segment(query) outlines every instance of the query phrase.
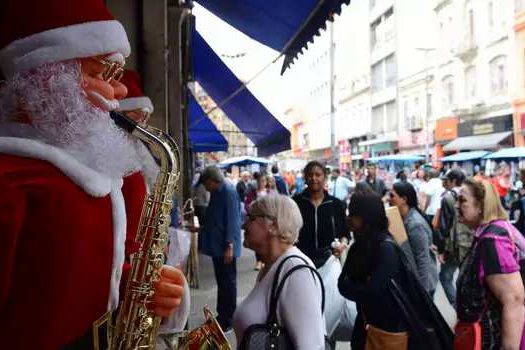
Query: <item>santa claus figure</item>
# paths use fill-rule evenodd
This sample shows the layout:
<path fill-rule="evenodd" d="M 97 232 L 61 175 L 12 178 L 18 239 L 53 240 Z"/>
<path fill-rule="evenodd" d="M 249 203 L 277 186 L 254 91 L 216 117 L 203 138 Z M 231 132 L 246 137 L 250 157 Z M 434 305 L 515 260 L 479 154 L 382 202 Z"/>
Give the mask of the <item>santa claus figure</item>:
<path fill-rule="evenodd" d="M 0 329 L 1 348 L 9 349 L 53 349 L 89 347 L 92 323 L 108 311 L 116 309 L 129 271 L 125 247 L 136 232 L 146 189 L 141 171 L 142 165 L 136 151 L 136 140 L 119 129 L 109 118 L 109 111 L 119 107 L 119 101 L 125 97 L 128 89 L 119 81 L 123 72 L 124 59 L 131 53 L 125 30 L 109 13 L 101 0 L 67 1 L 52 0 L 34 1 L 4 0 L 0 17 L 0 68 L 6 79 L 0 86 Z M 175 268 L 164 266 L 150 306 L 157 315 L 167 317 L 176 314 L 180 326 L 184 325 L 189 310 L 187 284 L 182 273 Z"/>

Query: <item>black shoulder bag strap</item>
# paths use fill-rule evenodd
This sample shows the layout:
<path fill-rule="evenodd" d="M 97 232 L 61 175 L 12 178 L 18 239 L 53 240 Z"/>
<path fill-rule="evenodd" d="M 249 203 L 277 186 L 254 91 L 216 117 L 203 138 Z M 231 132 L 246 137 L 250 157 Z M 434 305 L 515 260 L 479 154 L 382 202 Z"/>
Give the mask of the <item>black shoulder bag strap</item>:
<path fill-rule="evenodd" d="M 312 272 L 312 276 L 316 275 L 319 280 L 321 288 L 322 296 L 322 303 L 321 308 L 324 313 L 325 297 L 325 292 L 323 283 L 320 275 L 317 270 L 309 265 L 307 261 L 303 257 L 296 255 L 291 255 L 282 260 L 277 268 L 274 278 L 272 286 L 270 303 L 269 314 L 267 321 L 268 324 L 272 325 L 277 325 L 277 304 L 279 296 L 284 286 L 284 283 L 289 276 L 294 272 L 300 269 L 307 268 Z M 303 261 L 305 264 L 297 265 L 292 268 L 285 274 L 279 283 L 279 276 L 282 270 L 284 263 L 291 258 L 297 258 Z"/>

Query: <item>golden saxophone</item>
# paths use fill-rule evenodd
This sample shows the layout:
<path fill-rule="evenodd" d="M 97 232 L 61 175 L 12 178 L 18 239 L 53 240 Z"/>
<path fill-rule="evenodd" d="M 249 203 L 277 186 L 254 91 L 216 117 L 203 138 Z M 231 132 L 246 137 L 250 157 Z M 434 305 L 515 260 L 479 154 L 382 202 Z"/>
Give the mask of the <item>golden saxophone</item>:
<path fill-rule="evenodd" d="M 117 125 L 148 144 L 155 155 L 160 161 L 160 170 L 151 193 L 147 196 L 141 215 L 136 241 L 140 243 L 140 249 L 131 256 L 131 267 L 124 296 L 120 305 L 115 323 L 108 326 L 108 350 L 122 350 L 155 349 L 161 322 L 161 318 L 155 315 L 153 311 L 147 308 L 147 304 L 154 292 L 153 284 L 160 279 L 160 269 L 163 265 L 165 260 L 164 252 L 167 245 L 169 236 L 168 229 L 170 225 L 174 194 L 180 174 L 179 165 L 180 158 L 177 145 L 171 137 L 165 133 L 149 126 L 143 127 L 124 115 L 116 112 L 111 112 L 111 117 Z M 223 350 L 231 349 L 220 327 L 210 312 L 205 324 L 193 331 L 189 332 L 182 341 L 182 345 L 176 349 L 184 349 L 187 344 L 197 341 L 201 344 L 212 344 Z M 99 340 L 95 338 L 95 344 L 98 345 Z M 206 349 L 209 347 L 199 347 L 199 349 Z M 98 330 L 94 335 L 98 338 Z"/>

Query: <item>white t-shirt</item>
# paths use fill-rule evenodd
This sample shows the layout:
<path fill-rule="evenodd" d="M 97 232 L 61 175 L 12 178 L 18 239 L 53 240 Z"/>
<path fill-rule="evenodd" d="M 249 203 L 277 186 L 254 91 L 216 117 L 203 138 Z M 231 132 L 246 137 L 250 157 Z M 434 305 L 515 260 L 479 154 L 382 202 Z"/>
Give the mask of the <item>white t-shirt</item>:
<path fill-rule="evenodd" d="M 347 200 L 349 193 L 349 191 L 355 187 L 355 183 L 347 178 L 342 176 L 338 176 L 337 178 L 329 182 L 329 194 L 343 201 Z"/>
<path fill-rule="evenodd" d="M 421 187 L 421 191 L 427 196 L 427 200 L 429 203 L 425 212 L 428 215 L 435 215 L 440 207 L 441 205 L 441 198 L 442 194 L 445 190 L 442 184 L 442 180 L 438 178 L 434 178 L 430 180 L 426 184 Z"/>
<path fill-rule="evenodd" d="M 311 271 L 305 268 L 292 273 L 286 281 L 279 299 L 277 307 L 277 316 L 280 325 L 286 329 L 294 345 L 296 350 L 325 350 L 324 336 L 326 332 L 325 321 L 321 311 L 321 290 L 318 279 L 313 277 Z M 298 255 L 307 260 L 310 266 L 315 268 L 311 260 L 296 247 L 292 247 L 277 259 L 263 278 L 257 281 L 253 289 L 237 308 L 234 315 L 233 324 L 238 344 L 240 344 L 245 330 L 253 324 L 265 324 L 268 316 L 271 290 L 274 277 L 277 267 L 284 258 L 291 255 Z M 302 260 L 294 257 L 285 262 L 280 274 L 281 279 L 293 266 L 304 264 Z"/>

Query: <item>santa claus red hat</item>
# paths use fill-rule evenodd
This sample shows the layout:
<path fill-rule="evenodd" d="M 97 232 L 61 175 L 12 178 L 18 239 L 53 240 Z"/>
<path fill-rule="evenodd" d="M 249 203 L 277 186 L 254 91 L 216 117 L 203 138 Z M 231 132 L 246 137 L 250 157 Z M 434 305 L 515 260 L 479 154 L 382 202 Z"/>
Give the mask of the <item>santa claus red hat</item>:
<path fill-rule="evenodd" d="M 102 0 L 2 0 L 3 4 L 0 16 L 0 68 L 7 77 L 35 68 L 47 63 L 52 63 L 77 58 L 82 58 L 108 54 L 118 54 L 112 57 L 127 57 L 130 53 L 130 45 L 124 28 L 109 12 Z"/>
<path fill-rule="evenodd" d="M 119 105 L 120 105 L 118 110 L 123 112 L 137 110 L 143 110 L 149 113 L 153 113 L 153 105 L 149 97 L 145 96 L 141 88 L 141 80 L 139 75 L 136 71 L 130 70 L 125 70 L 124 74 L 121 80 L 122 83 L 127 87 L 128 91 L 126 98 L 119 101 Z"/>

